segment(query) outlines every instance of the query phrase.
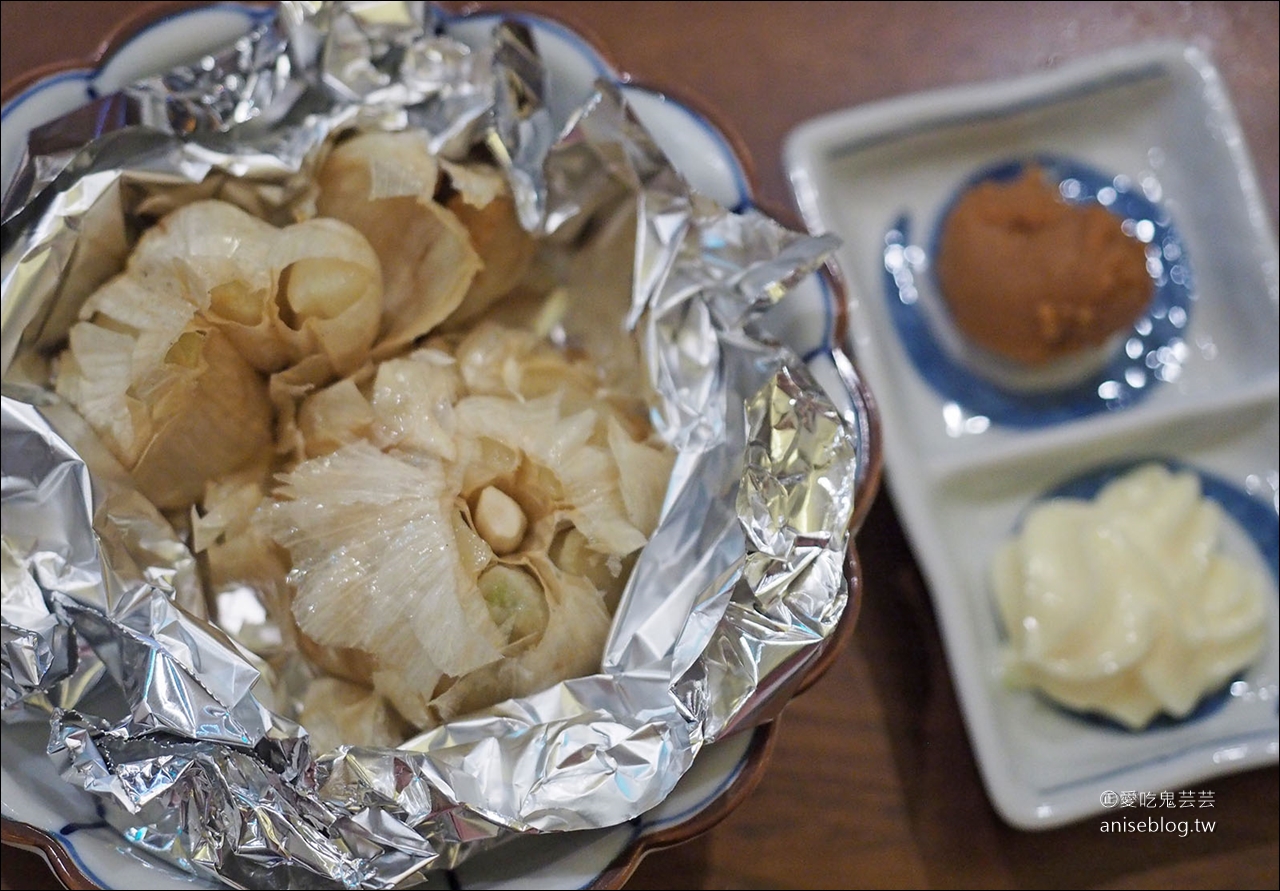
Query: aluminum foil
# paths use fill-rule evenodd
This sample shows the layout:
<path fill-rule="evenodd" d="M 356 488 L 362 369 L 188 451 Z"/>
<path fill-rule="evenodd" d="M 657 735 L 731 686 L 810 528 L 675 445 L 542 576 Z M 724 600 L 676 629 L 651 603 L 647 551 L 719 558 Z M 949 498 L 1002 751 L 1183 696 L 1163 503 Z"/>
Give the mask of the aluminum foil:
<path fill-rule="evenodd" d="M 425 3 L 284 3 L 226 51 L 132 86 L 33 133 L 27 159 L 3 205 L 3 714 L 6 721 L 38 717 L 51 725 L 50 753 L 66 779 L 99 797 L 109 820 L 138 845 L 193 872 L 239 887 L 405 887 L 513 834 L 597 828 L 627 821 L 663 801 L 706 743 L 771 717 L 839 622 L 849 596 L 843 568 L 869 445 L 865 402 L 840 411 L 796 356 L 761 330 L 760 315 L 823 262 L 835 241 L 789 232 L 758 212 L 732 213 L 691 190 L 608 82 L 566 117 L 548 108 L 543 66 L 526 28 L 502 22 L 487 45 L 472 48 L 447 36 L 447 20 Z M 204 600 L 184 538 L 138 495 L 83 422 L 50 392 L 46 356 L 60 344 L 85 295 L 122 266 L 136 216 L 211 195 L 230 195 L 270 220 L 306 192 L 308 161 L 330 136 L 349 127 L 427 130 L 434 151 L 459 159 L 480 145 L 506 170 L 524 226 L 548 239 L 608 231 L 635 262 L 613 266 L 616 316 L 637 336 L 660 408 L 657 426 L 678 453 L 663 519 L 632 571 L 598 673 L 438 728 L 393 749 L 312 750 L 307 732 L 273 708 L 270 668 L 202 615 Z"/>

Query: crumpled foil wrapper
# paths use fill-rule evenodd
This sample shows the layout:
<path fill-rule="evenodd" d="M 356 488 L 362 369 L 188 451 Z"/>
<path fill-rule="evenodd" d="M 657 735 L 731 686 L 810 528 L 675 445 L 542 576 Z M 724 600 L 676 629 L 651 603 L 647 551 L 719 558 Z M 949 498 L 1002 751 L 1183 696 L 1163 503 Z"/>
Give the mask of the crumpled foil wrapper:
<path fill-rule="evenodd" d="M 195 64 L 147 79 L 33 132 L 27 156 L 3 207 L 3 714 L 6 721 L 37 718 L 51 724 L 50 754 L 67 780 L 99 797 L 108 819 L 138 845 L 193 872 L 240 887 L 403 887 L 515 833 L 566 831 L 617 825 L 662 802 L 706 743 L 772 717 L 836 627 L 849 598 L 844 570 L 856 494 L 868 475 L 869 406 L 838 409 L 799 358 L 761 332 L 761 315 L 826 258 L 835 241 L 791 233 L 758 212 L 731 213 L 690 189 L 611 84 L 605 83 L 564 121 L 546 105 L 544 69 L 526 28 L 500 23 L 489 46 L 471 48 L 447 36 L 444 16 L 426 3 L 285 3 L 234 45 Z M 306 730 L 274 711 L 264 663 L 207 619 L 191 553 L 162 516 L 137 494 L 79 417 L 54 397 L 35 360 L 60 344 L 85 295 L 124 264 L 127 222 L 143 203 L 232 194 L 269 218 L 299 194 L 305 159 L 335 133 L 350 127 L 424 128 L 435 152 L 454 158 L 482 145 L 507 172 L 524 226 L 547 236 L 612 221 L 636 246 L 615 309 L 641 342 L 652 386 L 660 398 L 659 431 L 679 451 L 664 517 L 632 571 L 598 673 L 435 729 L 397 748 L 312 751 Z"/>

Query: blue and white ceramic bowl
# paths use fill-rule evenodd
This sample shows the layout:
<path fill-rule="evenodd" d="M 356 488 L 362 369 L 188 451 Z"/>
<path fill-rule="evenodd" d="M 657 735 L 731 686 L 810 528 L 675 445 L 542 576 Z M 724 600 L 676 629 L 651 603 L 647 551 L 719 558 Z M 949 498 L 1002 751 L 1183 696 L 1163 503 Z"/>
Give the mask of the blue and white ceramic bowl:
<path fill-rule="evenodd" d="M 646 851 L 685 841 L 715 824 L 740 803 L 764 771 L 775 724 L 766 724 L 707 747 L 664 804 L 624 825 L 608 829 L 517 840 L 437 877 L 441 888 L 493 887 L 604 888 L 621 886 Z M 185 888 L 210 886 L 135 850 L 102 821 L 90 797 L 60 780 L 44 752 L 48 730 L 44 725 L 3 726 L 3 841 L 40 851 L 70 887 Z M 226 3 L 158 16 L 109 41 L 105 56 L 33 79 L 23 79 L 6 95 L 3 110 L 3 182 L 7 188 L 20 161 L 27 131 L 134 80 L 196 58 L 248 31 L 271 11 L 258 7 Z M 560 23 L 545 18 L 515 13 L 532 31 L 550 74 L 549 105 L 561 120 L 589 94 L 597 77 L 614 80 L 675 165 L 696 187 L 733 210 L 752 206 L 751 188 L 742 161 L 725 134 L 700 111 L 621 76 L 592 45 Z M 839 292 L 827 277 L 814 275 L 766 318 L 770 329 L 802 355 L 837 400 L 875 428 L 870 396 L 831 350 L 841 312 Z M 856 597 L 852 597 L 840 627 L 799 685 L 815 681 L 847 640 L 857 615 Z M 464 41 L 485 39 L 498 19 L 495 13 L 478 13 L 450 18 L 447 30 Z M 878 427 L 871 436 L 855 523 L 860 523 L 879 478 Z M 855 594 L 857 565 L 851 547 L 846 569 Z"/>

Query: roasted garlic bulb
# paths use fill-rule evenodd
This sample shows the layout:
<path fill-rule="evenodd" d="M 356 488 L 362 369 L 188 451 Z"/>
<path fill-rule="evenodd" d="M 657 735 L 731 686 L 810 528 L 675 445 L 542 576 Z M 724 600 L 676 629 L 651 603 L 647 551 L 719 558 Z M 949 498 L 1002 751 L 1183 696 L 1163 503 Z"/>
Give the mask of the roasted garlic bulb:
<path fill-rule="evenodd" d="M 423 134 L 409 131 L 394 133 L 362 133 L 336 145 L 318 171 L 316 205 L 320 214 L 347 222 L 369 239 L 383 267 L 387 298 L 379 337 L 378 356 L 392 355 L 448 320 L 455 325 L 473 319 L 519 283 L 532 259 L 535 243 L 520 225 L 504 178 L 492 167 L 448 164 L 446 171 L 429 151 Z"/>
<path fill-rule="evenodd" d="M 56 382 L 57 391 L 81 413 L 134 478 L 142 492 L 161 508 L 185 508 L 201 496 L 207 483 L 272 453 L 274 420 L 266 375 L 307 360 L 322 367 L 326 376 L 348 373 L 363 362 L 376 333 L 381 310 L 381 274 L 376 256 L 360 233 L 339 221 L 316 219 L 280 230 L 223 201 L 199 201 L 169 214 L 141 238 L 124 272 L 104 284 L 85 303 L 62 356 Z"/>
<path fill-rule="evenodd" d="M 455 345 L 442 339 L 406 357 L 383 362 L 365 389 L 343 380 L 304 401 L 300 417 L 339 419 L 336 436 L 309 422 L 305 437 L 311 458 L 286 475 L 265 523 L 271 535 L 290 552 L 297 591 L 292 610 L 301 633 L 325 648 L 355 648 L 371 657 L 368 682 L 414 725 L 427 728 L 463 713 L 595 670 L 630 557 L 644 545 L 656 524 L 673 460 L 671 451 L 645 434 L 644 405 L 603 388 L 589 359 L 574 360 L 532 335 L 485 324 Z"/>
<path fill-rule="evenodd" d="M 306 658 L 313 686 L 289 695 L 321 743 L 390 744 L 407 732 L 595 670 L 628 567 L 658 522 L 674 455 L 650 427 L 644 387 L 619 372 L 637 363 L 559 349 L 537 333 L 494 324 L 509 294 L 534 303 L 548 285 L 532 272 L 539 243 L 521 228 L 506 180 L 493 166 L 437 161 L 419 133 L 358 134 L 335 145 L 317 166 L 314 204 L 319 216 L 280 229 L 223 200 L 199 200 L 172 211 L 140 239 L 124 270 L 88 298 L 58 364 L 56 389 L 79 411 L 156 505 L 184 522 L 211 593 L 253 591 L 277 628 L 277 649 Z"/>

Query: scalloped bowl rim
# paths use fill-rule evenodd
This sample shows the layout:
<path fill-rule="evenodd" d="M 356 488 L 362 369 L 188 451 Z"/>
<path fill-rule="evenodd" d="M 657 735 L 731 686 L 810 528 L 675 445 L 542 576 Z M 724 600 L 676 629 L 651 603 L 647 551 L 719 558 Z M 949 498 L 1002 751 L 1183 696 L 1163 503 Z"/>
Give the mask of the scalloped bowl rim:
<path fill-rule="evenodd" d="M 6 188 L 18 160 L 10 157 L 15 132 L 26 133 L 30 128 L 158 68 L 142 60 L 138 50 L 152 40 L 171 40 L 181 32 L 186 52 L 174 59 L 171 43 L 165 48 L 171 64 L 230 40 L 274 14 L 270 8 L 220 2 L 211 6 L 175 8 L 153 3 L 116 27 L 89 58 L 60 62 L 28 72 L 5 85 L 0 117 L 5 125 L 3 182 Z M 557 19 L 518 10 L 482 9 L 445 15 L 450 33 L 472 29 L 505 15 L 529 24 L 541 44 L 549 39 L 557 45 L 550 54 L 569 50 L 575 64 L 618 84 L 637 114 L 658 133 L 660 127 L 686 127 L 680 143 L 664 146 L 678 169 L 723 204 L 737 211 L 754 205 L 749 157 L 733 132 L 693 105 L 622 75 L 585 36 Z M 621 887 L 647 852 L 689 840 L 724 819 L 749 794 L 762 777 L 775 740 L 776 719 L 716 744 L 723 751 L 710 775 L 699 779 L 700 799 L 683 792 L 685 780 L 662 805 L 627 824 L 592 833 L 612 836 L 606 850 L 578 875 L 552 874 L 543 879 L 595 888 Z M 4 795 L 3 842 L 40 853 L 67 887 L 109 887 L 110 878 L 89 865 L 70 837 L 81 825 L 35 826 L 10 816 L 9 794 Z M 820 330 L 809 330 L 801 354 L 826 385 L 849 384 L 848 375 L 832 351 L 844 314 L 838 274 L 829 269 L 805 282 L 821 309 Z M 805 669 L 794 693 L 802 692 L 822 675 L 850 638 L 860 604 L 861 576 L 851 534 L 846 564 L 850 587 L 849 604 L 837 630 Z M 851 391 L 868 428 L 859 491 L 860 503 L 851 528 L 858 529 L 879 483 L 880 466 L 878 417 L 870 394 L 859 381 Z M 192 887 L 201 882 L 168 864 L 149 865 Z M 145 860 L 109 830 L 117 848 L 138 863 Z M 701 754 L 687 780 L 709 760 Z M 782 328 L 802 326 L 803 320 L 782 320 Z M 196 18 L 204 19 L 199 33 L 193 30 Z"/>

